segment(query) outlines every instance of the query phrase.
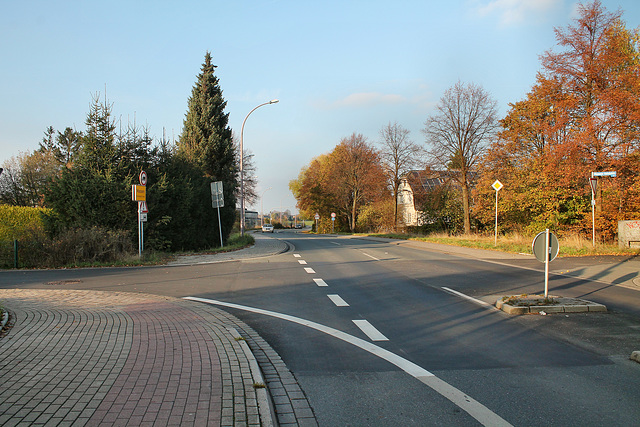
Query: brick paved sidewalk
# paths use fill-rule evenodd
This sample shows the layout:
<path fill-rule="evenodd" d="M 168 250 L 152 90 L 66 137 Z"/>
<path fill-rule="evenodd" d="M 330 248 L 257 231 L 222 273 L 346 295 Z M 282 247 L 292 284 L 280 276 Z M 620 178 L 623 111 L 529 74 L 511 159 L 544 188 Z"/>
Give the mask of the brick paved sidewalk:
<path fill-rule="evenodd" d="M 274 420 L 268 396 L 259 383 L 263 378 L 242 336 L 257 347 L 259 359 L 271 355 L 265 366 L 279 366 L 267 375 L 267 383 L 277 394 L 288 396 L 277 387 L 285 382 L 298 410 L 286 412 L 294 405 L 280 406 L 279 423 L 315 425 L 315 420 L 304 395 L 278 357 L 250 328 L 231 315 L 213 307 L 179 299 L 149 295 L 112 292 L 41 290 L 0 290 L 0 302 L 12 315 L 13 328 L 0 339 L 0 425 L 181 425 L 270 425 Z"/>

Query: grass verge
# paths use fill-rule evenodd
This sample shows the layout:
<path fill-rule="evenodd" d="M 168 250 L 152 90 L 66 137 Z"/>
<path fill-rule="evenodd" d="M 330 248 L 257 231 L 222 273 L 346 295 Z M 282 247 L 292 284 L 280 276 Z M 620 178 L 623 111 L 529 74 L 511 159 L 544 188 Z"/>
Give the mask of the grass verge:
<path fill-rule="evenodd" d="M 426 236 L 390 233 L 392 234 L 371 234 L 369 236 L 398 239 L 422 241 L 443 244 L 489 250 L 493 250 L 511 253 L 522 253 L 531 254 L 533 237 L 516 234 L 512 234 L 499 236 L 496 245 L 494 236 L 467 235 L 455 236 L 450 236 L 446 234 L 434 234 Z M 619 255 L 640 255 L 640 249 L 620 249 L 617 245 L 597 244 L 594 249 L 591 241 L 577 236 L 568 236 L 559 238 L 560 251 L 559 256 Z"/>

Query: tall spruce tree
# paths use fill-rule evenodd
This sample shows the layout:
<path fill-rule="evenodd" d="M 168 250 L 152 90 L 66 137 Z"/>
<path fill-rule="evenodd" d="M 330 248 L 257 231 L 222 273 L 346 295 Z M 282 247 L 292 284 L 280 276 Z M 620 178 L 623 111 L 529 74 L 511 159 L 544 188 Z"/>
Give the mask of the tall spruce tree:
<path fill-rule="evenodd" d="M 225 240 L 230 233 L 235 219 L 235 208 L 236 202 L 234 194 L 238 184 L 237 180 L 238 170 L 231 129 L 228 125 L 228 113 L 225 113 L 226 102 L 223 97 L 218 78 L 214 74 L 216 66 L 212 64 L 210 52 L 206 52 L 205 59 L 189 99 L 182 132 L 178 142 L 178 155 L 202 170 L 203 176 L 212 181 L 222 181 L 224 192 L 224 206 L 221 210 L 222 233 Z M 209 200 L 198 201 L 210 210 L 204 214 L 207 229 L 215 228 L 217 235 L 217 221 L 207 219 L 216 217 Z M 194 214 L 201 218 L 202 213 L 198 208 Z M 210 244 L 216 244 L 214 239 Z"/>

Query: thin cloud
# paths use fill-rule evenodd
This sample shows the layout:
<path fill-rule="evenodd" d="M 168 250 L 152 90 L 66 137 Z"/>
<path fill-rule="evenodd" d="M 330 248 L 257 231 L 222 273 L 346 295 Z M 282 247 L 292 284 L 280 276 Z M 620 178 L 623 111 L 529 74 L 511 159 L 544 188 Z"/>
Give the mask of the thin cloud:
<path fill-rule="evenodd" d="M 375 92 L 368 92 L 364 93 L 357 93 L 351 94 L 344 98 L 335 102 L 334 107 L 368 107 L 381 105 L 396 104 L 406 102 L 406 100 L 403 96 L 395 94 L 386 94 Z"/>
<path fill-rule="evenodd" d="M 482 17 L 495 15 L 499 16 L 501 24 L 508 26 L 519 24 L 534 17 L 540 18 L 562 4 L 564 0 L 494 0 L 487 2 L 481 2 L 475 9 L 478 15 Z"/>

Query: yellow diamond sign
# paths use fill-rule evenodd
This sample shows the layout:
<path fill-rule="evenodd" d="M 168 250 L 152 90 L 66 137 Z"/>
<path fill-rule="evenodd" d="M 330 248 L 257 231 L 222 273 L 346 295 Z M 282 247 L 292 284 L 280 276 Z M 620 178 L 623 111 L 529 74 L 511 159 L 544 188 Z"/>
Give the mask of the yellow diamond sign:
<path fill-rule="evenodd" d="M 496 180 L 492 185 L 492 187 L 496 192 L 503 188 L 503 184 L 498 180 Z"/>

